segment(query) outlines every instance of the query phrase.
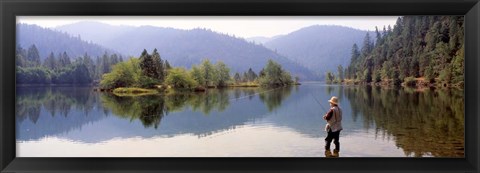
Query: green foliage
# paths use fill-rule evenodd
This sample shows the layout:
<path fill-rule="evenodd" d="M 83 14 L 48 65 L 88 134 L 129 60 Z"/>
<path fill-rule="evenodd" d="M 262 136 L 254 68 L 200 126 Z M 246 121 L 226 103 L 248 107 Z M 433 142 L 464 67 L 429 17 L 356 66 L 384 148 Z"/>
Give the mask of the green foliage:
<path fill-rule="evenodd" d="M 144 75 L 151 78 L 158 78 L 159 75 L 156 67 L 157 63 L 155 63 L 153 58 L 152 55 L 148 54 L 148 52 L 144 49 L 140 57 L 140 66 Z"/>
<path fill-rule="evenodd" d="M 425 77 L 428 82 L 433 83 L 435 82 L 435 74 L 433 70 L 433 66 L 432 68 L 433 65 L 430 65 L 426 68 L 425 73 Z"/>
<path fill-rule="evenodd" d="M 216 72 L 214 67 L 211 63 L 209 59 L 204 59 L 206 60 L 203 60 L 200 66 L 201 71 L 204 78 L 205 79 L 204 84 L 200 84 L 206 87 L 210 86 L 215 84 L 217 79 Z"/>
<path fill-rule="evenodd" d="M 205 83 L 205 79 L 201 70 L 198 66 L 194 65 L 193 65 L 191 70 L 190 71 L 190 75 L 197 83 L 198 84 L 203 84 Z"/>
<path fill-rule="evenodd" d="M 240 75 L 237 71 L 237 73 L 235 73 L 234 78 L 235 83 L 239 83 L 242 82 L 241 79 Z"/>
<path fill-rule="evenodd" d="M 223 62 L 219 61 L 220 62 L 217 62 L 215 66 L 217 75 L 216 73 L 217 78 L 216 85 L 219 86 L 226 86 L 228 81 L 230 80 L 230 70 Z"/>
<path fill-rule="evenodd" d="M 440 71 L 439 78 L 439 80 L 447 83 L 451 83 L 452 77 L 452 68 L 449 66 L 448 66 L 444 68 Z"/>
<path fill-rule="evenodd" d="M 175 88 L 187 89 L 191 89 L 196 87 L 197 85 L 196 81 L 192 78 L 188 72 L 183 68 L 171 68 L 173 69 L 169 70 L 168 76 L 166 78 L 165 83 L 168 85 L 170 85 Z"/>
<path fill-rule="evenodd" d="M 290 73 L 283 70 L 280 64 L 277 63 L 270 59 L 267 63 L 267 64 L 263 70 L 262 70 L 264 74 L 260 76 L 259 81 L 260 85 L 269 87 L 282 86 L 288 85 L 293 83 L 292 77 L 291 77 Z"/>
<path fill-rule="evenodd" d="M 414 86 L 416 85 L 416 81 L 415 78 L 410 76 L 410 77 L 405 78 L 404 80 L 404 84 L 407 86 L 415 87 Z"/>
<path fill-rule="evenodd" d="M 326 82 L 329 83 L 333 83 L 335 78 L 334 74 L 332 72 L 328 71 L 326 74 Z"/>
<path fill-rule="evenodd" d="M 452 64 L 452 72 L 453 77 L 452 82 L 455 83 L 460 83 L 464 81 L 464 46 L 462 46 L 461 49 L 458 50 Z"/>
<path fill-rule="evenodd" d="M 344 69 L 342 65 L 339 65 L 337 68 L 337 76 L 341 83 L 344 79 Z"/>
<path fill-rule="evenodd" d="M 141 75 L 142 74 L 137 74 L 139 73 L 138 60 L 133 58 L 128 61 L 120 63 L 114 66 L 111 72 L 103 75 L 100 85 L 102 88 L 106 88 L 110 89 L 122 87 L 130 87 L 136 84 Z"/>
<path fill-rule="evenodd" d="M 376 29 L 377 42 L 374 47 L 368 35 L 365 36 L 362 49 L 360 55 L 358 52 L 358 47 L 353 44 L 351 62 L 346 71 L 346 77 L 354 79 L 359 79 L 365 82 L 373 81 L 380 82 L 382 80 L 393 80 L 395 85 L 408 77 L 425 77 L 429 82 L 433 83 L 437 77 L 441 83 L 463 83 L 464 77 L 464 69 L 463 65 L 464 59 L 463 47 L 464 43 L 464 16 L 405 16 L 398 18 L 395 27 L 386 31 L 380 35 Z M 378 74 L 379 71 L 380 81 Z"/>
<path fill-rule="evenodd" d="M 58 65 L 58 62 L 55 57 L 52 51 L 50 54 L 45 60 L 43 64 L 44 67 L 51 69 L 56 69 Z"/>
<path fill-rule="evenodd" d="M 39 66 L 41 64 L 40 59 L 39 51 L 38 50 L 34 43 L 33 45 L 28 48 L 27 57 L 26 59 L 30 62 L 31 62 L 31 66 Z"/>
<path fill-rule="evenodd" d="M 125 88 L 121 87 L 113 90 L 113 93 L 120 96 L 140 96 L 153 94 L 157 94 L 158 92 L 157 90 L 153 89 L 135 88 Z"/>
<path fill-rule="evenodd" d="M 155 77 L 158 81 L 162 82 L 164 80 L 165 74 L 165 69 L 164 71 L 165 66 L 163 61 L 160 56 L 161 55 L 157 52 L 157 48 L 156 50 L 155 48 L 152 54 L 152 59 L 153 63 L 152 65 L 155 71 Z"/>
<path fill-rule="evenodd" d="M 16 74 L 17 72 L 16 78 L 16 82 L 19 84 L 40 84 L 51 83 L 52 76 L 52 72 L 48 69 L 43 67 L 26 67 L 28 68 L 17 67 Z"/>
<path fill-rule="evenodd" d="M 131 58 L 127 61 L 121 62 L 113 66 L 113 68 L 111 72 L 103 75 L 100 85 L 103 88 L 111 89 L 115 88 L 124 87 L 136 87 L 149 88 L 153 88 L 157 83 L 156 79 L 151 78 L 143 74 L 143 72 L 140 66 L 140 60 L 136 58 Z"/>
<path fill-rule="evenodd" d="M 378 72 L 373 73 L 373 82 L 381 82 L 381 78 L 382 78 L 380 71 L 376 71 Z"/>

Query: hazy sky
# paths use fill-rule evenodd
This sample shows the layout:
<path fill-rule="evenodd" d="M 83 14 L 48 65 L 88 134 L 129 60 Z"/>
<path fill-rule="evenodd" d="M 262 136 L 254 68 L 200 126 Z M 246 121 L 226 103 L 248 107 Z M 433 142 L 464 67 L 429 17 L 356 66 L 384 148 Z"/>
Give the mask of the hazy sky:
<path fill-rule="evenodd" d="M 154 16 L 134 17 L 100 16 L 70 16 L 66 17 L 52 16 L 18 16 L 17 22 L 22 23 L 35 24 L 44 27 L 50 28 L 82 21 L 95 21 L 115 25 L 125 25 L 136 26 L 149 25 L 163 27 L 170 27 L 180 29 L 207 28 L 219 32 L 246 38 L 250 37 L 259 36 L 271 37 L 271 36 L 287 34 L 301 28 L 313 25 L 338 25 L 350 27 L 358 29 L 374 31 L 377 25 L 380 31 L 384 26 L 390 25 L 393 27 L 398 16 L 292 16 L 288 17 L 280 16 Z"/>

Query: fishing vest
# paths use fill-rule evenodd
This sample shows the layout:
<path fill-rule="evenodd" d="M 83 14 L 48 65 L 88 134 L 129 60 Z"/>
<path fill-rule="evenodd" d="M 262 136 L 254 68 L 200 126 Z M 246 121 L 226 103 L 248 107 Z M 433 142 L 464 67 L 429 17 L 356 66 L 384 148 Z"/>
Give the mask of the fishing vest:
<path fill-rule="evenodd" d="M 342 130 L 343 130 L 343 128 L 341 124 L 342 118 L 342 113 L 341 108 L 337 107 L 339 106 L 335 106 L 331 108 L 333 110 L 333 114 L 331 118 L 328 121 L 327 119 L 327 123 L 332 132 L 336 132 Z"/>

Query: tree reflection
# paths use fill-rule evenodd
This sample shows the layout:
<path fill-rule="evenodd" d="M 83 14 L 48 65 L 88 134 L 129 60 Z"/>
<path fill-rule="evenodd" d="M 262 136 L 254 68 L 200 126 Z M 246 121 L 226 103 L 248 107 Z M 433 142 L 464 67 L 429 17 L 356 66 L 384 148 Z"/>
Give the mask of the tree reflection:
<path fill-rule="evenodd" d="M 21 122 L 28 118 L 30 120 L 36 124 L 40 116 L 42 106 L 53 118 L 58 114 L 66 118 L 73 106 L 80 110 L 84 111 L 86 115 L 92 110 L 96 102 L 95 96 L 91 90 L 87 88 L 75 88 L 71 87 L 67 89 L 63 88 L 41 88 L 34 88 L 36 89 L 28 88 L 17 88 L 16 107 L 16 117 L 17 121 Z"/>
<path fill-rule="evenodd" d="M 217 90 L 209 90 L 208 92 L 204 93 L 195 93 L 190 96 L 188 100 L 188 103 L 194 111 L 200 111 L 206 115 L 208 115 L 213 111 L 215 110 L 221 112 L 225 110 L 229 105 L 230 104 L 229 99 L 228 93 L 226 89 L 219 89 Z"/>
<path fill-rule="evenodd" d="M 86 124 L 97 121 L 103 118 L 100 114 L 91 115 L 92 110 L 94 107 L 98 107 L 98 95 L 93 92 L 92 88 L 86 87 L 18 87 L 16 91 L 16 132 L 17 140 L 34 140 L 53 135 L 67 133 L 74 129 L 79 129 Z"/>
<path fill-rule="evenodd" d="M 359 113 L 363 115 L 364 124 L 366 128 L 375 128 L 376 134 L 383 134 L 394 137 L 397 146 L 402 148 L 406 155 L 419 157 L 429 155 L 438 157 L 453 156 L 464 156 L 464 99 L 462 90 L 444 89 L 439 90 L 425 89 L 421 90 L 404 88 L 398 89 L 389 89 L 367 86 L 369 87 L 361 87 L 345 88 L 345 95 L 350 101 L 354 120 Z"/>
<path fill-rule="evenodd" d="M 259 97 L 261 101 L 265 104 L 270 112 L 281 106 L 283 100 L 284 100 L 289 96 L 290 96 L 292 88 L 291 86 L 287 86 L 285 87 L 277 88 L 272 90 L 262 91 L 260 92 Z"/>
<path fill-rule="evenodd" d="M 220 112 L 226 109 L 229 104 L 229 98 L 226 90 L 213 90 L 206 93 L 189 93 L 191 92 L 180 93 L 182 92 L 165 95 L 150 95 L 144 96 L 124 97 L 116 96 L 112 94 L 102 94 L 101 99 L 104 107 L 108 108 L 114 114 L 124 118 L 128 118 L 131 120 L 139 119 L 145 127 L 149 127 L 153 126 L 156 130 L 159 126 L 162 118 L 171 112 L 183 111 L 190 106 L 193 111 L 201 111 L 204 115 L 208 115 L 215 110 Z"/>

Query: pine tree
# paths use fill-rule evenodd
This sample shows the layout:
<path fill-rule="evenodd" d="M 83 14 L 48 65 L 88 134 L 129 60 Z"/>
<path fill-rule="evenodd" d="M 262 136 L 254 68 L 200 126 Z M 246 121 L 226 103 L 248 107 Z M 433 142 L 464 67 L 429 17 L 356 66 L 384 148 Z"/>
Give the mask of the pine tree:
<path fill-rule="evenodd" d="M 234 76 L 234 79 L 236 83 L 240 83 L 241 82 L 241 78 L 239 73 L 237 71 Z"/>
<path fill-rule="evenodd" d="M 51 52 L 49 56 L 44 60 L 43 66 L 50 69 L 56 69 L 57 67 L 57 61 L 55 57 L 53 52 Z"/>
<path fill-rule="evenodd" d="M 27 58 L 25 59 L 30 62 L 31 66 L 39 66 L 41 64 L 40 59 L 39 51 L 38 50 L 34 43 L 33 45 L 29 47 L 27 54 Z"/>
<path fill-rule="evenodd" d="M 156 50 L 155 48 L 152 54 L 152 57 L 153 65 L 155 69 L 155 71 L 156 79 L 157 79 L 162 82 L 163 80 L 164 82 L 164 75 L 165 77 L 164 70 L 165 72 L 164 67 L 165 69 L 163 61 L 160 56 L 161 55 L 157 52 L 157 48 Z"/>
<path fill-rule="evenodd" d="M 340 81 L 338 82 L 342 82 L 344 79 L 344 73 L 343 75 L 344 70 L 342 65 L 340 65 L 337 67 L 338 77 Z"/>
<path fill-rule="evenodd" d="M 59 54 L 59 63 L 58 63 L 60 67 L 66 67 L 70 65 L 71 65 L 71 61 L 70 58 L 66 52 L 64 50 L 63 54 Z"/>

